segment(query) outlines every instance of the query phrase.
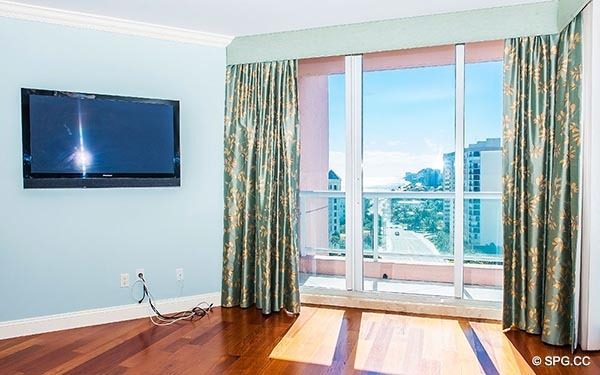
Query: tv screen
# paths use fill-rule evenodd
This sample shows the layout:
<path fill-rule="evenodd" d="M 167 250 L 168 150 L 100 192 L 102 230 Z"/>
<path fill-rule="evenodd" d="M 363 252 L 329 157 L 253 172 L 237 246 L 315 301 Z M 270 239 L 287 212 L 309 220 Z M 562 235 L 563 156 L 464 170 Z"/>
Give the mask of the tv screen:
<path fill-rule="evenodd" d="M 29 89 L 22 89 L 23 149 L 24 187 L 29 188 L 75 187 L 179 186 L 180 177 L 179 156 L 179 102 L 175 101 Z"/>

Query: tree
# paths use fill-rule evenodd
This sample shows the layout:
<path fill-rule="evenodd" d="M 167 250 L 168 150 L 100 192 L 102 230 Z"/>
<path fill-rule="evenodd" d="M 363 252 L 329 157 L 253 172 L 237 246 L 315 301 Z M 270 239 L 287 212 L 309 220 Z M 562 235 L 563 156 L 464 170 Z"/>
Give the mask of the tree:
<path fill-rule="evenodd" d="M 449 231 L 444 219 L 444 207 L 443 200 L 439 199 L 412 200 L 408 201 L 404 199 L 391 199 L 391 223 L 395 225 L 405 225 L 407 230 L 424 233 L 429 240 L 442 252 L 450 252 L 451 246 Z"/>
<path fill-rule="evenodd" d="M 333 249 L 339 249 L 343 246 L 340 245 L 342 245 L 340 237 L 340 233 L 338 231 L 334 231 L 336 232 L 331 233 L 329 240 L 329 247 Z"/>

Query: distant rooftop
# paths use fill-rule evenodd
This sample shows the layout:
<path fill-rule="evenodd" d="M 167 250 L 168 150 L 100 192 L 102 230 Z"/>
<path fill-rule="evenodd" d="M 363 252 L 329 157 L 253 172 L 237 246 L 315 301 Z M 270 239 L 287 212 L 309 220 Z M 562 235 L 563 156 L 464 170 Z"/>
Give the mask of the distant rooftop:
<path fill-rule="evenodd" d="M 471 144 L 465 149 L 470 151 L 474 151 L 481 150 L 479 151 L 488 150 L 500 150 L 501 148 L 501 142 L 500 138 L 488 138 L 484 141 L 479 141 L 474 144 Z"/>
<path fill-rule="evenodd" d="M 340 180 L 340 178 L 333 170 L 329 170 L 328 175 L 328 179 L 331 180 Z"/>
<path fill-rule="evenodd" d="M 473 144 L 469 144 L 465 149 L 465 152 L 476 151 L 489 151 L 500 150 L 502 149 L 501 142 L 501 138 L 488 138 L 483 141 L 479 141 Z M 453 157 L 455 154 L 455 152 L 450 152 L 448 153 L 444 153 L 444 158 Z"/>

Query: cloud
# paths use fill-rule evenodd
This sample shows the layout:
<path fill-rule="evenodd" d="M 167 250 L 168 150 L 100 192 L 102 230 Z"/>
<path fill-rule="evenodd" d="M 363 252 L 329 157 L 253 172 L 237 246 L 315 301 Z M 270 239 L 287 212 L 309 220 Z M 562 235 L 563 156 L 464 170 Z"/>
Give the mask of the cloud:
<path fill-rule="evenodd" d="M 363 184 L 366 189 L 378 189 L 387 188 L 402 182 L 406 172 L 416 172 L 424 168 L 434 168 L 442 170 L 443 166 L 443 153 L 437 152 L 414 154 L 397 151 L 365 151 L 363 158 Z M 346 181 L 345 156 L 343 152 L 329 152 L 329 165 L 344 182 Z"/>
<path fill-rule="evenodd" d="M 443 155 L 440 153 L 429 153 L 413 154 L 404 152 L 392 151 L 365 151 L 363 158 L 363 184 L 365 188 L 378 188 L 385 187 L 402 182 L 406 172 L 416 172 L 424 168 L 436 168 L 441 170 L 443 167 Z"/>

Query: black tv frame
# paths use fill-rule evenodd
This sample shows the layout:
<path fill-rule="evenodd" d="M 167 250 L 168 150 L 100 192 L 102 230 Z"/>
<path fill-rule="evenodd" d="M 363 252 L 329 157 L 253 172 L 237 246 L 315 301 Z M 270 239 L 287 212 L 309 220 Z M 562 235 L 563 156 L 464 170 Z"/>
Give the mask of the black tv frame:
<path fill-rule="evenodd" d="M 21 93 L 22 125 L 23 185 L 25 189 L 56 188 L 113 188 L 122 187 L 175 187 L 180 186 L 180 174 L 179 101 L 173 100 L 157 99 L 85 93 L 38 89 L 22 88 Z M 173 107 L 174 162 L 174 173 L 86 173 L 85 177 L 82 173 L 31 173 L 31 164 L 30 105 L 29 100 L 30 95 L 62 96 L 86 99 L 102 99 L 154 104 L 167 104 Z"/>

